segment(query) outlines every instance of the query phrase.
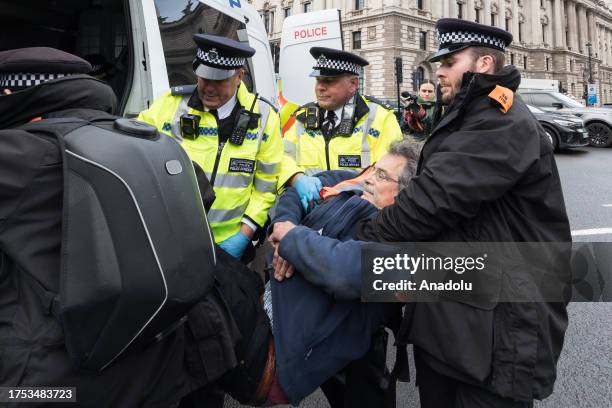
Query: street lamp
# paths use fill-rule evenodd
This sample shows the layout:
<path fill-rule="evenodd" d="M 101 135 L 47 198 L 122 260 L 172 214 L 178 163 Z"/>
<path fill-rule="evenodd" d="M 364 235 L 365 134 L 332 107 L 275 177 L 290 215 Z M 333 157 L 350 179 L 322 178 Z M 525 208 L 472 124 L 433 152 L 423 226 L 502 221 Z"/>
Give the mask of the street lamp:
<path fill-rule="evenodd" d="M 593 83 L 592 66 L 592 53 L 591 49 L 592 45 L 590 42 L 586 44 L 586 46 L 588 49 L 588 64 L 589 76 L 588 80 L 591 85 Z"/>

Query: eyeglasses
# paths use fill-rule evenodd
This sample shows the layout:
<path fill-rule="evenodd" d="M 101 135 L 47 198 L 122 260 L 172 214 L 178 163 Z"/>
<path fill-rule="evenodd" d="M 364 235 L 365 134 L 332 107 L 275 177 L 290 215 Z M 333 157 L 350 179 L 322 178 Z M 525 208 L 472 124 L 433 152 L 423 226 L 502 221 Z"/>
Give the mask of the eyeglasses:
<path fill-rule="evenodd" d="M 380 168 L 374 167 L 374 173 L 373 173 L 377 181 L 382 182 L 392 182 L 399 183 L 399 181 L 388 176 L 387 172 L 384 170 Z"/>

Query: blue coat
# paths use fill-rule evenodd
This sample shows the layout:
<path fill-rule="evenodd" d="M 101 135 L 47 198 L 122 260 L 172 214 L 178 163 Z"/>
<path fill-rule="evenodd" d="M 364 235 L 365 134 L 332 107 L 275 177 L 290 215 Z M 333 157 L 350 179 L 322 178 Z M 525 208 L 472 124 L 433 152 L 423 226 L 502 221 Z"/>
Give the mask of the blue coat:
<path fill-rule="evenodd" d="M 352 361 L 361 357 L 369 350 L 372 334 L 386 322 L 396 308 L 391 304 L 360 303 L 360 251 L 361 245 L 353 240 L 357 221 L 371 217 L 378 213 L 377 209 L 354 192 L 346 192 L 316 207 L 305 217 L 296 191 L 290 187 L 280 199 L 273 222 L 290 221 L 299 226 L 290 231 L 282 241 L 281 254 L 286 259 L 290 259 L 298 272 L 291 278 L 278 283 L 272 276 L 271 283 L 277 375 L 284 392 L 292 404 L 296 405 L 324 382 Z M 354 177 L 354 173 L 339 171 L 321 173 L 319 177 L 325 185 L 332 185 L 341 180 Z M 329 262 L 340 245 L 343 258 Z"/>

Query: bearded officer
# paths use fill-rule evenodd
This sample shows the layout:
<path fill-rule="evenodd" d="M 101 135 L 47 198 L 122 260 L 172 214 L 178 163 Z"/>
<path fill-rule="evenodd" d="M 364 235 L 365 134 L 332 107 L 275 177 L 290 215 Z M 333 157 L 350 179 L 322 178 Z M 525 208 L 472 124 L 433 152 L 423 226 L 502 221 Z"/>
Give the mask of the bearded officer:
<path fill-rule="evenodd" d="M 311 200 L 317 200 L 322 186 L 318 178 L 312 176 L 319 172 L 327 170 L 350 170 L 359 171 L 379 159 L 387 150 L 391 142 L 402 138 L 402 133 L 394 114 L 373 98 L 363 96 L 358 94 L 359 80 L 368 61 L 357 55 L 342 50 L 320 47 L 312 47 L 309 51 L 316 61 L 311 77 L 316 77 L 315 93 L 318 102 L 305 105 L 296 112 L 296 121 L 284 136 L 284 154 L 279 177 L 279 187 L 291 186 L 295 187 L 305 209 Z"/>
<path fill-rule="evenodd" d="M 194 162 L 202 168 L 213 186 L 216 198 L 207 215 L 216 242 L 227 252 L 240 259 L 249 245 L 256 231 L 264 226 L 268 212 L 275 200 L 279 166 L 282 154 L 279 116 L 268 105 L 257 100 L 242 81 L 244 64 L 256 51 L 249 46 L 225 37 L 197 34 L 193 38 L 197 45 L 197 54 L 192 66 L 197 77 L 197 87 L 191 95 L 178 95 L 171 91 L 161 96 L 148 110 L 141 112 L 138 119 L 156 126 L 159 131 L 178 140 Z"/>

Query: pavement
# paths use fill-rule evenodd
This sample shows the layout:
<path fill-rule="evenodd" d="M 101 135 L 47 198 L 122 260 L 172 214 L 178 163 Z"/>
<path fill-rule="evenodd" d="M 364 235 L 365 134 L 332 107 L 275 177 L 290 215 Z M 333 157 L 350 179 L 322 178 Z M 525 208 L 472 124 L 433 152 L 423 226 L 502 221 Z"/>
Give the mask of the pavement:
<path fill-rule="evenodd" d="M 535 402 L 535 408 L 612 408 L 612 303 L 571 303 L 568 308 L 569 324 L 566 334 L 564 347 L 558 365 L 558 376 L 553 394 L 543 401 Z M 612 242 L 612 149 L 581 148 L 556 154 L 557 165 L 561 178 L 569 220 L 575 242 Z M 413 381 L 409 383 L 399 383 L 397 395 L 397 406 L 409 408 L 419 406 L 418 394 Z M 319 390 L 302 402 L 298 407 L 311 408 L 330 407 L 323 395 Z M 608 247 L 602 247 L 606 252 L 600 254 L 605 275 L 612 276 L 612 258 L 612 251 L 607 251 Z M 242 406 L 227 396 L 224 407 L 233 408 Z M 389 347 L 388 366 L 392 366 L 395 357 L 393 347 Z M 612 279 L 602 288 L 602 292 L 612 293 Z M 411 357 L 411 373 L 414 374 L 414 365 Z"/>

